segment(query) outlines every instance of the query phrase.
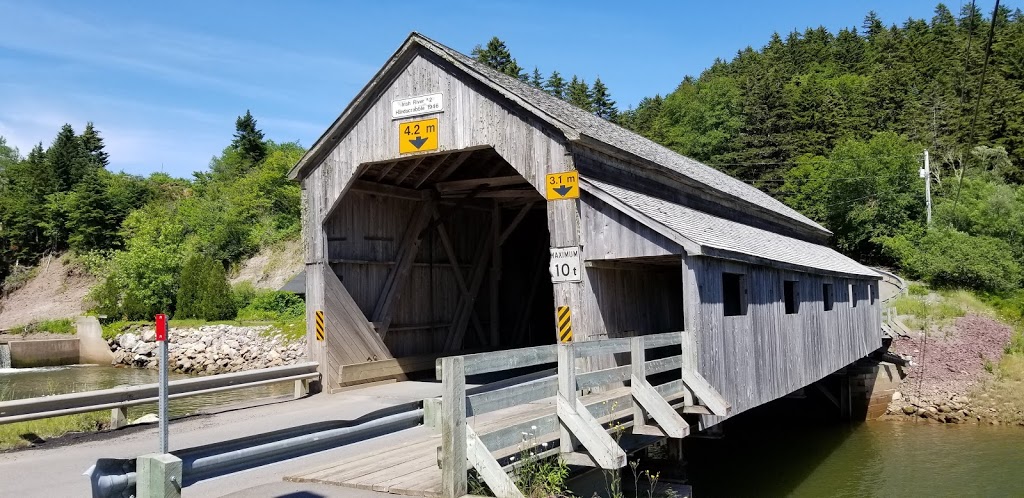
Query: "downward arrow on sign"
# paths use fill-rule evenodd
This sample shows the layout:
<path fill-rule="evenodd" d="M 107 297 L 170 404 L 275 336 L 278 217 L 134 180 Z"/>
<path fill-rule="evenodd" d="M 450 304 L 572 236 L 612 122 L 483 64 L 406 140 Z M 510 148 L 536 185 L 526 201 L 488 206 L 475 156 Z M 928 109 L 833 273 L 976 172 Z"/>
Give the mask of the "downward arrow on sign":
<path fill-rule="evenodd" d="M 414 139 L 409 140 L 410 143 L 418 149 L 422 147 L 427 141 L 429 139 L 418 136 Z"/>
<path fill-rule="evenodd" d="M 554 189 L 552 189 L 562 197 L 564 197 L 571 191 L 573 187 L 571 186 L 563 185 L 559 187 Z"/>

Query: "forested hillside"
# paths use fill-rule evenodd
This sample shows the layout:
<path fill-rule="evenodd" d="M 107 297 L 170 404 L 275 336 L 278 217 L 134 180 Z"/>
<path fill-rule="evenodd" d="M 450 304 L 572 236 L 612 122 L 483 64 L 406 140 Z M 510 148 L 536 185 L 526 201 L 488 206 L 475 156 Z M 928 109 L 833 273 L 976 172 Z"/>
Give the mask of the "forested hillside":
<path fill-rule="evenodd" d="M 179 308 L 189 317 L 213 319 L 232 318 L 256 296 L 250 289 L 234 296 L 228 290 L 224 272 L 235 263 L 274 242 L 299 235 L 300 187 L 286 179 L 287 172 L 305 151 L 295 143 L 278 144 L 265 139 L 254 118 L 248 112 L 236 121 L 236 135 L 220 156 L 212 158 L 208 171 L 197 172 L 192 179 L 176 179 L 160 172 L 144 177 L 106 171 L 107 157 L 99 131 L 90 123 L 79 136 L 70 125 L 64 125 L 48 148 L 39 144 L 24 158 L 0 137 L 0 278 L 4 278 L 4 294 L 24 283 L 32 267 L 43 255 L 70 251 L 78 265 L 101 278 L 101 284 L 92 292 L 91 301 L 97 312 L 118 319 L 149 319 L 156 313 L 175 313 Z M 195 307 L 196 298 L 212 301 L 209 309 Z"/>
<path fill-rule="evenodd" d="M 740 49 L 731 61 L 717 60 L 698 77 L 686 76 L 673 92 L 643 99 L 637 107 L 618 112 L 604 84 L 588 88 L 576 75 L 568 85 L 556 70 L 545 82 L 537 69 L 529 77 L 498 39 L 474 51 L 480 60 L 673 149 L 729 173 L 779 198 L 834 231 L 834 246 L 862 261 L 898 266 L 911 275 L 941 286 L 965 286 L 988 291 L 1006 291 L 1020 287 L 1024 258 L 1024 78 L 1024 13 L 1003 8 L 988 16 L 971 4 L 957 15 L 940 3 L 929 18 L 903 20 L 896 25 L 869 12 L 859 26 L 831 32 L 821 27 L 772 36 L 763 47 Z M 929 228 L 926 222 L 924 179 L 918 177 L 926 148 L 930 153 L 934 220 Z"/>
<path fill-rule="evenodd" d="M 684 154 L 727 172 L 779 198 L 834 231 L 834 246 L 863 262 L 891 265 L 937 286 L 967 287 L 1024 300 L 1021 289 L 1024 247 L 1024 13 L 1003 8 L 991 15 L 966 5 L 956 16 L 941 3 L 929 17 L 892 23 L 870 12 L 859 26 L 832 32 L 820 27 L 770 37 L 763 47 L 740 49 L 731 61 L 717 60 L 699 76 L 686 76 L 672 92 L 643 99 L 635 108 L 619 110 L 609 88 L 597 77 L 589 85 L 583 76 L 525 71 L 498 37 L 471 52 L 480 61 Z M 104 280 L 92 294 L 97 311 L 112 317 L 138 319 L 183 307 L 188 313 L 225 318 L 254 298 L 244 291 L 198 312 L 193 304 L 227 292 L 223 273 L 239 260 L 274 242 L 299 235 L 300 189 L 285 176 L 304 151 L 298 144 L 267 141 L 249 113 L 237 119 L 234 139 L 206 170 L 185 181 L 157 173 L 144 177 L 109 172 L 101 134 L 91 123 L 79 135 L 69 126 L 62 127 L 48 148 L 40 144 L 23 156 L 0 137 L 0 274 L 6 292 L 25 280 L 26 270 L 43 255 L 71 251 L 79 263 Z M 926 222 L 924 180 L 919 175 L 925 149 L 930 152 L 933 207 L 932 224 Z"/>

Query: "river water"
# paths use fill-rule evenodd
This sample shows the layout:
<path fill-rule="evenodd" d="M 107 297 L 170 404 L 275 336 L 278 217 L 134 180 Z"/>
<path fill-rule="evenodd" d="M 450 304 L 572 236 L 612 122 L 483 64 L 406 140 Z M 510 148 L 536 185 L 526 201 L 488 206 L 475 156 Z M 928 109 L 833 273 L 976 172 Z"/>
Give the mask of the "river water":
<path fill-rule="evenodd" d="M 739 416 L 732 425 L 726 425 L 722 439 L 687 439 L 684 444 L 687 477 L 697 497 L 771 496 L 818 497 L 986 496 L 999 497 L 1024 497 L 1024 427 L 977 425 L 945 425 L 922 422 L 867 422 L 858 424 L 786 422 L 774 419 L 760 420 Z"/>
<path fill-rule="evenodd" d="M 8 368 L 0 369 L 0 400 L 19 399 L 40 396 L 78 392 L 128 385 L 139 385 L 159 382 L 157 370 L 88 365 L 16 369 Z M 183 398 L 171 401 L 169 409 L 172 417 L 186 415 L 211 407 L 292 393 L 293 387 L 291 383 L 281 383 Z M 136 418 L 144 414 L 156 412 L 156 404 L 129 407 L 129 418 Z M 182 374 L 170 374 L 170 380 L 189 377 Z"/>

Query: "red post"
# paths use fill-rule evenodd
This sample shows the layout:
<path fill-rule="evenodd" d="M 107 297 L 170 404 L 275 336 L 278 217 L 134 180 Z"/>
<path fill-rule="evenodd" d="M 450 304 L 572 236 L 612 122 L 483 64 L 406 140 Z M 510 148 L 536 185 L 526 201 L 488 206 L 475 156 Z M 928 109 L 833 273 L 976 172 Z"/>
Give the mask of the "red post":
<path fill-rule="evenodd" d="M 156 332 L 156 341 L 163 342 L 167 340 L 167 318 L 165 314 L 155 314 Z"/>

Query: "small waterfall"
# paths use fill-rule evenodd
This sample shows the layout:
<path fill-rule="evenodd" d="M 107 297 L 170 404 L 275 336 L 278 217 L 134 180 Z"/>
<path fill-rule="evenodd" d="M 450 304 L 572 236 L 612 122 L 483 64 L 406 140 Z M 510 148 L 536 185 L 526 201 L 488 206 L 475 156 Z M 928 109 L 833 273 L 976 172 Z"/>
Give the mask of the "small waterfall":
<path fill-rule="evenodd" d="M 10 368 L 11 366 L 10 346 L 7 344 L 0 344 L 0 369 L 6 368 Z"/>

